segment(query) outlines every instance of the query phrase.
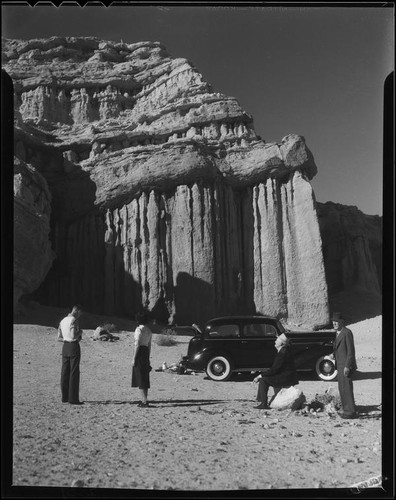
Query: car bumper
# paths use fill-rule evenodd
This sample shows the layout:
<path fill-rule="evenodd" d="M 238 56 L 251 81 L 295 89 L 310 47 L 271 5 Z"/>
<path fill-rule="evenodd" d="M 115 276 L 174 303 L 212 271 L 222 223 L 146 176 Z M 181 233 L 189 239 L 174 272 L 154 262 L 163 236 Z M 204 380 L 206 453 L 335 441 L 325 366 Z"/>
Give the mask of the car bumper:
<path fill-rule="evenodd" d="M 205 371 L 205 365 L 204 363 L 201 355 L 197 355 L 193 357 L 191 356 L 184 356 L 179 364 L 186 370 L 201 371 Z"/>

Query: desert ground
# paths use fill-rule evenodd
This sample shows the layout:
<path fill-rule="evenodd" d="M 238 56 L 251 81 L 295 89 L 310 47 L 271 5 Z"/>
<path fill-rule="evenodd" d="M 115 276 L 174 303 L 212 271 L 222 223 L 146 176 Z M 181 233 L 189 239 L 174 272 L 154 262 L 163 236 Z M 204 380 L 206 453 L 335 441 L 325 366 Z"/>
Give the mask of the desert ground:
<path fill-rule="evenodd" d="M 327 488 L 346 488 L 381 475 L 381 340 L 382 330 L 381 315 L 348 326 L 354 334 L 358 367 L 354 388 L 360 419 L 343 421 L 338 415 L 324 412 L 312 413 L 256 409 L 256 389 L 252 383 L 253 375 L 236 375 L 226 382 L 213 382 L 203 373 L 181 375 L 155 371 L 164 361 L 171 364 L 187 353 L 189 336 L 178 336 L 176 346 L 157 345 L 158 331 L 153 335 L 151 385 L 148 408 L 138 408 L 139 390 L 131 388 L 131 360 L 135 322 L 126 320 L 89 315 L 82 319 L 83 328 L 80 398 L 85 405 L 77 406 L 61 403 L 60 387 L 61 343 L 57 341 L 57 323 L 69 311 L 35 305 L 27 306 L 14 323 L 13 344 L 13 486 L 108 488 L 132 490 L 177 490 L 192 491 Z M 330 388 L 337 392 L 337 382 L 319 381 L 314 374 L 302 373 L 299 386 L 309 401 Z M 91 337 L 97 325 L 112 321 L 120 330 L 117 342 L 92 341 Z"/>

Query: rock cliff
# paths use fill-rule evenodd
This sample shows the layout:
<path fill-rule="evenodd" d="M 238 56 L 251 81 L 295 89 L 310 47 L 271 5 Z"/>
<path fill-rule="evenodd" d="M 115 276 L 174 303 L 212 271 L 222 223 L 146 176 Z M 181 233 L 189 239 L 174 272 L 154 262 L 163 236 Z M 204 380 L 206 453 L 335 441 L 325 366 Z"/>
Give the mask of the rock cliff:
<path fill-rule="evenodd" d="M 322 240 L 326 274 L 329 294 L 333 295 L 342 291 L 352 289 L 366 290 L 380 296 L 382 292 L 382 216 L 371 216 L 364 214 L 355 207 L 328 202 L 326 203 L 317 203 L 317 210 Z"/>
<path fill-rule="evenodd" d="M 22 295 L 34 291 L 41 283 L 49 270 L 55 256 L 52 251 L 49 239 L 50 225 L 50 210 L 51 196 L 45 179 L 31 166 L 16 158 L 14 164 L 14 308 Z"/>
<path fill-rule="evenodd" d="M 48 305 L 66 306 L 78 301 L 93 312 L 131 314 L 144 306 L 161 320 L 201 323 L 213 315 L 254 312 L 279 316 L 291 322 L 314 326 L 327 324 L 329 317 L 327 287 L 316 207 L 310 181 L 318 170 L 302 136 L 289 135 L 277 143 L 268 144 L 255 134 L 252 116 L 242 110 L 236 99 L 213 91 L 193 65 L 184 59 L 171 57 L 159 42 L 143 42 L 131 44 L 107 42 L 94 38 L 71 38 L 53 37 L 45 40 L 3 40 L 3 66 L 14 82 L 16 165 L 22 164 L 46 180 L 51 197 L 51 244 L 56 257 L 46 278 L 36 293 Z M 36 235 L 27 233 L 25 243 L 46 270 L 52 260 L 40 249 Z M 27 275 L 27 283 L 17 285 L 20 295 L 39 285 Z M 16 273 L 32 264 L 26 256 L 16 262 Z M 24 227 L 30 224 L 27 216 L 19 224 Z"/>

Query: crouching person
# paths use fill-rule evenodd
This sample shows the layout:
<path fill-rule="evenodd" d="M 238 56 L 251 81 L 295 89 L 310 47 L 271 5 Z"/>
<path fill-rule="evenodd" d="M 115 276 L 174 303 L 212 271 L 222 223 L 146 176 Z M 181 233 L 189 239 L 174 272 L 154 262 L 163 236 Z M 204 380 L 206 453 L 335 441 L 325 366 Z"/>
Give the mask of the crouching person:
<path fill-rule="evenodd" d="M 275 347 L 278 351 L 271 367 L 262 371 L 261 374 L 254 378 L 254 382 L 259 384 L 258 387 L 257 399 L 260 403 L 260 405 L 254 408 L 261 409 L 269 409 L 267 398 L 269 387 L 273 386 L 276 390 L 281 388 L 288 387 L 298 384 L 298 379 L 294 361 L 294 357 L 290 346 L 290 342 L 284 333 L 282 334 L 275 339 Z"/>

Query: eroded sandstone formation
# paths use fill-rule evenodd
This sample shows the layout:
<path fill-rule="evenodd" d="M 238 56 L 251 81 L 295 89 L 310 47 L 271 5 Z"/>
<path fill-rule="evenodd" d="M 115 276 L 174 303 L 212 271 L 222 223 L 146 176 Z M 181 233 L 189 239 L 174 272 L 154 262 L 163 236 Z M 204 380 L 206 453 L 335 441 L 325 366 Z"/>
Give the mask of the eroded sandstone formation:
<path fill-rule="evenodd" d="M 311 153 L 300 136 L 290 134 L 278 144 L 269 144 L 256 135 L 251 115 L 242 110 L 236 99 L 213 91 L 194 67 L 185 59 L 173 59 L 158 42 L 123 43 L 107 42 L 93 38 L 69 38 L 55 37 L 44 40 L 3 40 L 3 65 L 15 84 L 15 156 L 32 166 L 46 179 L 51 195 L 51 242 L 56 258 L 37 294 L 46 304 L 67 306 L 79 300 L 88 310 L 107 313 L 131 314 L 143 306 L 161 320 L 202 323 L 212 315 L 253 312 L 276 315 L 292 322 L 314 326 L 327 324 L 329 318 L 327 288 L 316 208 L 310 181 L 317 170 Z"/>
<path fill-rule="evenodd" d="M 16 157 L 14 164 L 14 308 L 22 295 L 34 291 L 42 282 L 51 266 L 54 256 L 49 239 L 50 225 L 50 210 L 51 196 L 46 182 L 42 175 L 31 166 Z"/>
<path fill-rule="evenodd" d="M 329 294 L 333 295 L 342 291 L 352 289 L 369 291 L 373 294 L 382 295 L 382 217 L 363 214 L 357 207 L 329 202 L 325 203 L 316 203 L 323 246 L 323 251 Z"/>

